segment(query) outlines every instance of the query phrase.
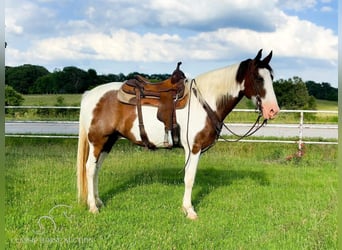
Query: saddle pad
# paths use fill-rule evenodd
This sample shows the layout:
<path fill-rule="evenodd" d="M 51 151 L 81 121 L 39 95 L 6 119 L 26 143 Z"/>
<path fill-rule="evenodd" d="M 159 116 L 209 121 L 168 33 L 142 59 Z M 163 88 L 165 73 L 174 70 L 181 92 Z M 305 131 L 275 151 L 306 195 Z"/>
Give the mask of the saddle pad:
<path fill-rule="evenodd" d="M 132 94 L 129 94 L 123 91 L 122 88 L 121 86 L 117 93 L 117 97 L 119 101 L 125 104 L 136 105 L 136 96 Z"/>

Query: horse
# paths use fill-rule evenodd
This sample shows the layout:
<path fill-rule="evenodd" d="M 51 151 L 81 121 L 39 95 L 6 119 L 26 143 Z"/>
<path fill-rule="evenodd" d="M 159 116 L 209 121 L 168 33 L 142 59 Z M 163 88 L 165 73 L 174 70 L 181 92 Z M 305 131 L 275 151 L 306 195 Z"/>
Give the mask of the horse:
<path fill-rule="evenodd" d="M 273 71 L 269 63 L 272 57 L 272 51 L 262 60 L 262 48 L 253 59 L 248 59 L 232 65 L 204 73 L 194 78 L 185 78 L 184 83 L 190 95 L 184 108 L 176 110 L 176 117 L 180 132 L 180 141 L 185 153 L 184 180 L 185 187 L 182 205 L 183 210 L 187 218 L 195 220 L 198 216 L 192 204 L 191 196 L 200 155 L 215 143 L 219 135 L 224 119 L 244 96 L 252 100 L 266 121 L 275 118 L 279 110 L 273 87 Z M 87 204 L 91 213 L 98 213 L 103 204 L 99 196 L 98 185 L 99 171 L 104 160 L 117 140 L 122 137 L 138 145 L 143 145 L 140 134 L 136 106 L 122 103 L 118 100 L 118 90 L 117 83 L 106 83 L 84 93 L 81 102 L 79 122 L 79 133 L 77 159 L 77 184 L 79 201 Z M 149 139 L 158 148 L 164 148 L 164 124 L 156 118 L 158 108 L 144 105 L 142 111 L 145 123 L 145 129 Z"/>

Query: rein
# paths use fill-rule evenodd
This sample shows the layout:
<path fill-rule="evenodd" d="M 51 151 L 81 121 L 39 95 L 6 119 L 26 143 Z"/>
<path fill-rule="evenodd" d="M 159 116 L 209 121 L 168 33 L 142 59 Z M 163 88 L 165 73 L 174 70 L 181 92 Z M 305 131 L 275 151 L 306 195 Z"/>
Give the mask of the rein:
<path fill-rule="evenodd" d="M 241 140 L 247 137 L 251 136 L 257 132 L 260 128 L 267 124 L 267 119 L 264 119 L 262 123 L 260 125 L 260 119 L 262 115 L 260 114 L 259 114 L 255 122 L 251 128 L 244 134 L 243 135 L 239 135 L 232 131 L 227 125 L 223 123 L 224 128 L 228 130 L 229 132 L 235 136 L 240 137 L 235 140 L 233 140 L 233 142 L 236 142 Z M 223 138 L 222 139 L 226 141 L 230 141 L 232 140 L 230 140 Z"/>
<path fill-rule="evenodd" d="M 197 85 L 195 79 L 192 79 L 191 86 L 193 85 L 196 86 L 191 88 L 194 94 L 197 98 L 206 112 L 207 112 L 209 118 L 216 132 L 216 139 L 220 138 L 220 134 L 223 127 L 229 131 L 230 133 L 239 138 L 238 138 L 232 142 L 236 142 L 240 140 L 253 135 L 254 134 L 262 127 L 266 124 L 267 124 L 267 119 L 264 119 L 262 123 L 260 125 L 260 118 L 262 117 L 261 108 L 261 100 L 259 95 L 257 95 L 257 102 L 258 116 L 255 122 L 252 126 L 245 134 L 241 135 L 239 135 L 231 130 L 224 122 L 220 121 L 216 114 L 205 100 L 197 87 Z M 222 139 L 226 141 L 232 141 L 227 139 L 223 138 Z"/>

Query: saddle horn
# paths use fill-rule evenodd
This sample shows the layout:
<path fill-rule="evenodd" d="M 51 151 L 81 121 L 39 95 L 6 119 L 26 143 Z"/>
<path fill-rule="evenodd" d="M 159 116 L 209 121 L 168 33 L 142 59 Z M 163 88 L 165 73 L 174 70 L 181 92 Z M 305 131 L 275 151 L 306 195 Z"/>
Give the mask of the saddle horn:
<path fill-rule="evenodd" d="M 179 62 L 178 61 L 176 70 L 180 70 L 180 66 L 182 63 L 183 62 Z"/>
<path fill-rule="evenodd" d="M 179 82 L 181 80 L 186 78 L 186 77 L 183 71 L 180 70 L 180 66 L 182 63 L 183 62 L 178 62 L 177 65 L 177 67 L 172 74 L 171 79 L 171 83 L 173 84 Z"/>

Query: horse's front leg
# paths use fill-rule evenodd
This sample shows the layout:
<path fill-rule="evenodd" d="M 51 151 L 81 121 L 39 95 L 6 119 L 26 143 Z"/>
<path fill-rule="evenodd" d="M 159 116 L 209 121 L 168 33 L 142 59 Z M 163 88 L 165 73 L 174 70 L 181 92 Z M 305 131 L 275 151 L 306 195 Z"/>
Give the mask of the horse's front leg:
<path fill-rule="evenodd" d="M 185 190 L 183 200 L 183 209 L 187 217 L 188 218 L 194 220 L 198 217 L 192 205 L 191 198 L 192 190 L 195 179 L 196 171 L 197 171 L 197 167 L 200 155 L 200 152 L 196 153 L 198 154 L 192 154 L 191 152 L 187 163 L 185 169 L 184 184 L 185 182 Z"/>

